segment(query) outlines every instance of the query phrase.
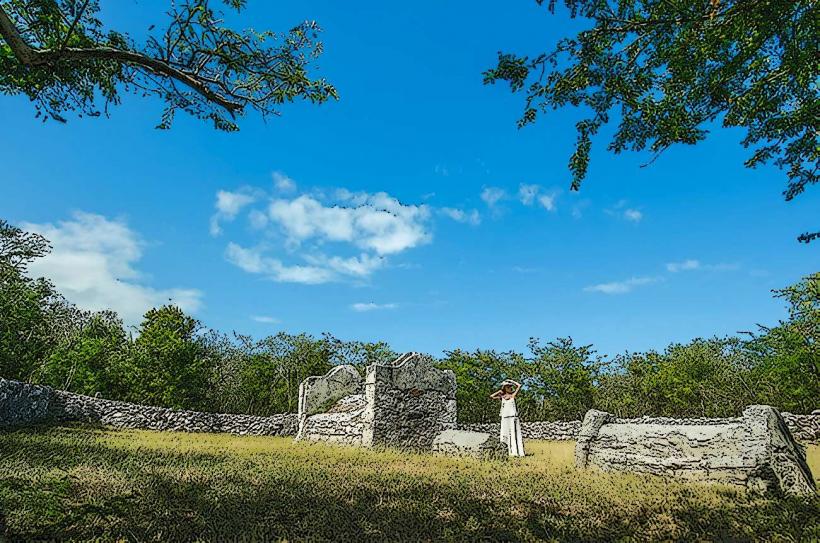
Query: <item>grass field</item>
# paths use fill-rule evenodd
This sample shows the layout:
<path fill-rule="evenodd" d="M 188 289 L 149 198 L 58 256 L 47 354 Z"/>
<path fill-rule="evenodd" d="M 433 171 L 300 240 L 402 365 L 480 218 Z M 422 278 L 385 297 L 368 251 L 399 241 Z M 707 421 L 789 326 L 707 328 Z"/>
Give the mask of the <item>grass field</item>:
<path fill-rule="evenodd" d="M 0 435 L 0 533 L 13 540 L 48 539 L 81 539 L 157 541 L 196 540 L 491 540 L 643 541 L 676 539 L 733 541 L 740 540 L 809 541 L 820 539 L 820 497 L 807 500 L 766 498 L 728 487 L 677 483 L 654 477 L 579 471 L 572 468 L 573 443 L 526 442 L 532 456 L 508 463 L 461 460 L 392 451 L 375 451 L 315 444 L 294 444 L 291 439 L 134 431 L 114 431 L 77 427 L 29 429 Z M 809 449 L 814 475 L 820 474 L 820 447 Z"/>

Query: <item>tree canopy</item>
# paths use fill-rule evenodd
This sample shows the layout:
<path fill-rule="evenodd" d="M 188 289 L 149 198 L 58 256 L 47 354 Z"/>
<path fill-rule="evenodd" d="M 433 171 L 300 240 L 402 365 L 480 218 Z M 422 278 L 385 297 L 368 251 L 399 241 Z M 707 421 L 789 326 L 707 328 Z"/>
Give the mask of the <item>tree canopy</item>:
<path fill-rule="evenodd" d="M 817 1 L 811 0 L 562 0 L 572 17 L 588 18 L 592 26 L 573 37 L 560 40 L 552 51 L 531 56 L 499 52 L 497 66 L 484 72 L 486 85 L 506 80 L 513 92 L 523 91 L 527 96 L 519 127 L 535 122 L 540 113 L 567 106 L 579 107 L 584 116 L 577 124 L 576 148 L 569 160 L 573 190 L 578 190 L 587 174 L 593 138 L 606 124 L 618 124 L 607 150 L 617 153 L 627 150 L 650 152 L 650 163 L 673 144 L 694 144 L 707 138 L 711 124 L 746 129 L 742 145 L 752 151 L 745 165 L 751 167 L 770 162 L 786 172 L 788 180 L 784 195 L 788 202 L 818 182 L 818 120 L 820 116 L 817 77 L 820 66 Z M 554 13 L 558 0 L 535 0 Z M 807 242 L 820 236 L 820 232 L 803 234 L 797 239 Z"/>
<path fill-rule="evenodd" d="M 297 410 L 299 385 L 307 376 L 323 374 L 337 364 L 352 364 L 364 375 L 367 364 L 387 362 L 398 355 L 388 344 L 340 340 L 327 333 L 321 337 L 281 332 L 258 340 L 246 335 L 209 330 L 178 307 L 164 306 L 147 311 L 135 337 L 113 311 L 91 312 L 79 310 L 59 294 L 49 281 L 28 277 L 25 264 L 48 253 L 48 240 L 0 221 L 0 377 L 34 382 L 89 395 L 168 407 L 264 416 Z M 488 397 L 503 379 L 514 378 L 524 385 L 517 399 L 523 420 L 578 419 L 590 408 L 600 408 L 622 416 L 737 416 L 747 404 L 761 403 L 800 413 L 812 412 L 820 395 L 820 276 L 816 273 L 789 287 L 773 292 L 787 304 L 788 317 L 772 327 L 762 327 L 747 340 L 736 337 L 699 339 L 644 353 L 625 353 L 608 360 L 589 345 L 575 344 L 570 337 L 543 342 L 534 337 L 528 344 L 529 352 L 455 349 L 438 358 L 426 355 L 432 364 L 455 371 L 459 420 L 463 422 L 497 422 L 499 404 Z"/>
<path fill-rule="evenodd" d="M 198 118 L 212 122 L 215 128 L 228 131 L 237 130 L 236 118 L 251 109 L 265 116 L 279 114 L 278 105 L 299 99 L 321 103 L 338 96 L 335 88 L 325 80 L 311 78 L 310 69 L 322 50 L 322 42 L 317 39 L 320 29 L 316 22 L 306 21 L 283 33 L 232 30 L 224 25 L 220 12 L 213 9 L 211 0 L 183 0 L 172 2 L 165 16 L 167 23 L 163 31 L 150 27 L 144 44 L 138 44 L 125 32 L 108 28 L 100 18 L 100 0 L 0 0 L 0 92 L 13 95 L 24 94 L 33 102 L 38 117 L 65 122 L 64 113 L 75 110 L 79 115 L 98 116 L 119 102 L 122 91 L 160 98 L 166 104 L 158 128 L 169 128 L 177 111 L 183 111 Z M 247 0 L 221 0 L 230 9 L 240 11 Z"/>

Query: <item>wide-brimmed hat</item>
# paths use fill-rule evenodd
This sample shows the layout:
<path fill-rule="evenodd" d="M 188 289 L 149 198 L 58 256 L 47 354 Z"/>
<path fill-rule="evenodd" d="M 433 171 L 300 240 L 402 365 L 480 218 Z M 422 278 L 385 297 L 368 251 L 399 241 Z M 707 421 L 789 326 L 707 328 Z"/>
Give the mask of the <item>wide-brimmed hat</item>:
<path fill-rule="evenodd" d="M 516 386 L 516 383 L 508 379 L 505 379 L 505 380 L 501 382 L 500 387 L 504 388 L 503 387 L 508 385 L 511 386 Z"/>

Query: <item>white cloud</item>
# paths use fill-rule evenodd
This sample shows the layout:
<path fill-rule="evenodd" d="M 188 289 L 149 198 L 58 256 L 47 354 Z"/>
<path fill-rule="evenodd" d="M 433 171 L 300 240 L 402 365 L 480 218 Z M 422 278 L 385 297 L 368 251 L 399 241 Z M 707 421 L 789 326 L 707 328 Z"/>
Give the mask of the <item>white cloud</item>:
<path fill-rule="evenodd" d="M 341 280 L 347 278 L 364 279 L 387 264 L 386 257 L 400 253 L 431 241 L 433 236 L 428 228 L 432 209 L 426 205 L 407 205 L 386 193 L 354 192 L 341 188 L 325 191 L 316 189 L 292 196 L 272 195 L 264 208 L 251 208 L 247 217 L 253 229 L 265 235 L 262 244 L 253 246 L 231 242 L 226 246 L 225 256 L 228 261 L 247 272 L 265 276 L 276 281 L 315 284 Z M 297 184 L 283 174 L 275 173 L 279 185 L 284 183 L 295 190 Z M 471 214 L 464 220 L 475 220 Z"/>
<path fill-rule="evenodd" d="M 623 216 L 627 221 L 634 222 L 639 222 L 642 220 L 643 216 L 642 212 L 638 210 L 634 209 L 627 209 L 623 211 Z"/>
<path fill-rule="evenodd" d="M 375 251 L 379 255 L 395 254 L 428 242 L 432 239 L 425 225 L 430 216 L 429 208 L 425 205 L 404 205 L 384 192 L 373 194 L 338 191 L 337 196 L 354 207 L 344 207 L 336 205 L 326 205 L 312 196 L 302 195 L 292 200 L 276 199 L 269 205 L 268 218 L 283 230 L 289 242 L 297 246 L 307 240 L 342 242 L 350 243 L 362 249 Z"/>
<path fill-rule="evenodd" d="M 32 263 L 29 268 L 31 275 L 48 277 L 68 300 L 85 310 L 97 311 L 109 309 L 116 311 L 127 325 L 138 325 L 147 309 L 172 302 L 187 312 L 196 312 L 202 305 L 202 294 L 199 290 L 187 288 L 156 289 L 145 285 L 143 275 L 134 267 L 142 257 L 144 244 L 138 235 L 121 220 L 110 220 L 100 215 L 75 211 L 71 220 L 41 224 L 25 223 L 20 226 L 25 230 L 39 233 L 51 241 L 53 249 L 50 254 Z"/>
<path fill-rule="evenodd" d="M 682 271 L 698 270 L 701 266 L 701 263 L 697 260 L 692 259 L 688 259 L 680 262 L 671 262 L 666 264 L 666 267 L 669 272 L 676 273 Z"/>
<path fill-rule="evenodd" d="M 278 319 L 270 316 L 252 316 L 251 319 L 256 322 L 264 324 L 278 324 L 282 322 Z"/>
<path fill-rule="evenodd" d="M 733 271 L 739 269 L 741 265 L 733 263 L 705 264 L 695 259 L 689 259 L 678 262 L 671 262 L 666 264 L 666 269 L 672 273 L 677 273 L 683 271 L 693 271 L 697 270 L 708 271 Z"/>
<path fill-rule="evenodd" d="M 445 207 L 438 210 L 441 214 L 457 222 L 470 224 L 475 226 L 481 223 L 481 217 L 478 211 L 474 209 L 468 212 L 460 209 Z"/>
<path fill-rule="evenodd" d="M 216 237 L 222 233 L 221 222 L 232 221 L 243 208 L 256 200 L 256 196 L 246 192 L 233 192 L 222 190 L 218 191 L 215 205 L 216 211 L 210 220 L 210 234 Z"/>
<path fill-rule="evenodd" d="M 518 194 L 519 201 L 524 205 L 531 206 L 537 202 L 540 206 L 549 211 L 556 211 L 556 200 L 560 191 L 554 190 L 548 193 L 544 193 L 541 186 L 536 184 L 520 184 Z"/>
<path fill-rule="evenodd" d="M 491 208 L 495 207 L 498 202 L 503 199 L 507 197 L 506 193 L 503 189 L 496 187 L 485 187 L 482 191 L 480 197 L 485 202 L 487 206 Z"/>
<path fill-rule="evenodd" d="M 636 223 L 640 222 L 644 217 L 643 212 L 637 209 L 627 207 L 628 201 L 625 199 L 621 199 L 610 208 L 603 211 L 608 214 L 617 218 Z"/>
<path fill-rule="evenodd" d="M 331 270 L 322 267 L 297 265 L 287 266 L 277 259 L 264 256 L 260 249 L 246 249 L 232 242 L 227 245 L 226 255 L 227 260 L 248 273 L 264 275 L 276 281 L 309 284 L 320 284 L 334 280 L 335 276 Z"/>
<path fill-rule="evenodd" d="M 540 190 L 540 186 L 533 184 L 521 184 L 519 187 L 519 191 L 518 195 L 520 200 L 522 204 L 529 206 L 533 204 L 535 198 Z"/>
<path fill-rule="evenodd" d="M 544 194 L 539 196 L 538 199 L 539 204 L 547 210 L 550 211 L 556 211 L 556 205 L 555 201 L 558 193 L 552 193 L 550 194 Z"/>
<path fill-rule="evenodd" d="M 254 209 L 249 213 L 248 217 L 251 225 L 254 229 L 259 230 L 263 229 L 267 226 L 268 222 L 267 216 L 264 212 Z"/>
<path fill-rule="evenodd" d="M 598 292 L 611 295 L 616 294 L 624 294 L 632 291 L 634 288 L 658 282 L 662 278 L 654 277 L 634 277 L 624 281 L 611 282 L 593 285 L 584 288 L 583 290 L 587 292 Z"/>
<path fill-rule="evenodd" d="M 366 278 L 385 264 L 385 258 L 373 255 L 363 253 L 358 256 L 346 257 L 335 256 L 329 257 L 322 255 L 305 255 L 307 261 L 317 266 L 327 268 L 339 274 L 353 277 Z"/>
<path fill-rule="evenodd" d="M 398 307 L 398 305 L 393 303 L 382 304 L 378 304 L 371 302 L 367 303 L 355 303 L 351 305 L 351 309 L 357 312 L 367 312 L 371 311 L 380 310 L 394 309 Z"/>
<path fill-rule="evenodd" d="M 290 193 L 296 190 L 297 186 L 294 180 L 289 177 L 283 173 L 278 171 L 272 173 L 272 176 L 275 188 L 279 191 L 283 193 Z"/>

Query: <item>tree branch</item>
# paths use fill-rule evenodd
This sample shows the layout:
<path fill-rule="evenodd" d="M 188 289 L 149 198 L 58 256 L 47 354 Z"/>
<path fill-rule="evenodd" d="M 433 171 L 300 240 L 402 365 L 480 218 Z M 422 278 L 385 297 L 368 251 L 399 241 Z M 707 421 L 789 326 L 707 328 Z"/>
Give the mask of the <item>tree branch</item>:
<path fill-rule="evenodd" d="M 61 44 L 60 49 L 64 49 L 68 43 L 70 38 L 73 33 L 76 26 L 89 4 L 89 0 L 85 0 L 85 1 L 81 8 L 77 12 Z"/>
<path fill-rule="evenodd" d="M 23 64 L 30 64 L 34 55 L 34 49 L 23 39 L 18 30 L 5 11 L 0 5 L 0 35 L 6 42 L 19 62 Z"/>
<path fill-rule="evenodd" d="M 31 47 L 22 37 L 14 24 L 4 10 L 0 6 L 0 35 L 10 47 L 15 57 L 21 64 L 33 67 L 56 64 L 64 61 L 101 60 L 110 60 L 134 66 L 180 82 L 226 110 L 234 117 L 235 113 L 243 110 L 244 104 L 230 99 L 214 91 L 194 75 L 176 68 L 166 62 L 137 52 L 107 47 L 81 48 L 62 48 L 58 50 L 42 50 Z"/>

